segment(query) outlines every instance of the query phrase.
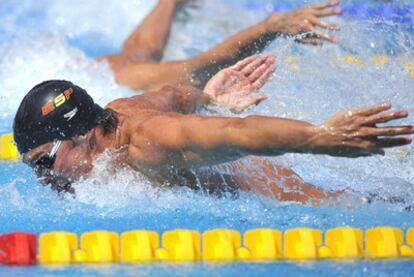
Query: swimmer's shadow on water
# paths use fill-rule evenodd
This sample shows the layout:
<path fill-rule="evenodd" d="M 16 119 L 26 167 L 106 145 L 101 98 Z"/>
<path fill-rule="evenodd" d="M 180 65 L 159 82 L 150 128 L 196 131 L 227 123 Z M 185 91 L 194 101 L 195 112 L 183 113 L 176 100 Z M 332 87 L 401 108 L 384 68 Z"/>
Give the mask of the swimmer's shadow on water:
<path fill-rule="evenodd" d="M 414 184 L 398 178 L 386 178 L 380 180 L 381 185 L 363 192 L 355 191 L 344 197 L 340 199 L 339 204 L 343 204 L 348 207 L 360 207 L 364 205 L 386 205 L 393 210 L 395 209 L 399 211 L 410 212 L 414 212 Z M 390 184 L 390 187 L 385 187 L 384 184 Z"/>
<path fill-rule="evenodd" d="M 396 205 L 403 208 L 401 209 L 406 212 L 414 212 L 414 204 L 409 202 L 407 198 L 408 197 L 400 196 L 386 196 L 382 195 L 377 192 L 369 192 L 364 198 L 367 204 L 372 204 L 376 202 L 382 202 L 391 204 Z"/>

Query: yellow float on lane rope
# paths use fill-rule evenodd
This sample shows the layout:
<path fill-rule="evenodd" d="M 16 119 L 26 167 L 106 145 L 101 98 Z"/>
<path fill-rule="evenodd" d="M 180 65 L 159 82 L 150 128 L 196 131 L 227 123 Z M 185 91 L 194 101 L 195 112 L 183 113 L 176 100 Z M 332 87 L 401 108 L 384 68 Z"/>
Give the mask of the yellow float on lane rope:
<path fill-rule="evenodd" d="M 244 233 L 244 246 L 250 250 L 250 258 L 256 260 L 269 260 L 280 259 L 282 256 L 282 233 L 278 230 L 263 228 L 258 229 L 249 230 Z"/>
<path fill-rule="evenodd" d="M 307 228 L 299 228 L 286 230 L 283 235 L 281 231 L 268 228 L 263 228 L 248 230 L 244 233 L 242 245 L 241 233 L 235 230 L 223 229 L 206 230 L 201 237 L 198 231 L 181 229 L 172 230 L 164 232 L 161 246 L 158 232 L 142 230 L 134 230 L 122 233 L 120 246 L 118 233 L 99 230 L 81 234 L 80 250 L 78 247 L 78 239 L 77 234 L 59 231 L 40 234 L 37 261 L 44 265 L 67 265 L 73 263 L 112 263 L 121 261 L 125 263 L 180 262 L 197 262 L 202 260 L 208 262 L 238 262 L 242 261 L 255 262 L 283 260 L 331 259 L 389 259 L 404 258 L 414 259 L 414 227 L 408 228 L 404 240 L 404 233 L 402 229 L 386 226 L 381 226 L 366 230 L 364 237 L 363 230 L 349 227 L 341 227 L 330 229 L 325 232 L 325 244 L 322 246 L 322 230 Z M 30 245 L 28 251 L 36 253 L 36 249 Z M 24 248 L 21 242 L 19 250 L 13 249 L 20 252 Z"/>
<path fill-rule="evenodd" d="M 76 233 L 60 232 L 50 232 L 41 234 L 39 238 L 39 262 L 43 264 L 70 264 L 72 261 L 72 254 L 78 247 L 78 239 Z"/>
<path fill-rule="evenodd" d="M 19 160 L 20 158 L 17 148 L 15 144 L 13 134 L 11 133 L 7 133 L 9 134 L 5 134 L 1 135 L 0 142 L 0 159 L 15 161 Z"/>
<path fill-rule="evenodd" d="M 155 249 L 159 248 L 159 236 L 157 232 L 144 230 L 132 230 L 134 231 L 125 232 L 121 234 L 121 261 L 127 263 L 147 263 L 152 262 L 156 260 L 155 253 L 154 254 Z"/>
<path fill-rule="evenodd" d="M 363 251 L 363 232 L 361 229 L 357 229 L 348 227 L 337 227 L 339 228 L 329 229 L 325 234 L 325 243 L 327 247 L 331 250 L 331 258 L 345 259 L 349 259 L 358 258 L 362 257 Z"/>
<path fill-rule="evenodd" d="M 320 256 L 325 257 L 329 255 L 329 251 L 324 247 L 319 254 L 319 248 L 322 244 L 322 233 L 320 230 L 308 228 L 297 228 L 285 231 L 284 236 L 284 257 L 288 259 L 316 259 L 320 257 Z"/>
<path fill-rule="evenodd" d="M 223 229 L 215 229 L 213 230 L 205 231 L 203 234 L 202 250 L 202 254 L 203 260 L 210 261 L 234 261 L 238 259 L 237 249 L 241 247 L 241 236 L 239 232 L 235 230 Z M 245 254 L 243 249 L 240 254 Z"/>
<path fill-rule="evenodd" d="M 400 250 L 401 251 L 401 255 L 407 257 L 414 257 L 414 227 L 407 229 L 406 239 L 406 243 L 407 245 L 401 247 Z"/>
<path fill-rule="evenodd" d="M 390 227 L 375 227 L 367 230 L 365 236 L 366 250 L 365 254 L 367 258 L 371 258 L 375 259 L 382 258 L 397 258 L 401 256 L 400 253 L 401 248 L 403 245 L 403 239 L 404 235 L 402 230 L 398 228 Z M 403 246 L 403 252 L 406 252 L 406 248 L 405 250 Z"/>
<path fill-rule="evenodd" d="M 103 230 L 94 231 L 81 234 L 81 250 L 84 251 L 85 255 L 81 254 L 82 252 L 78 253 L 78 256 L 85 256 L 86 258 L 85 262 L 90 263 L 108 263 L 117 262 L 119 259 L 118 255 L 119 251 L 119 236 L 117 233 Z"/>
<path fill-rule="evenodd" d="M 168 253 L 167 257 L 167 261 L 178 262 L 182 262 L 199 261 L 201 257 L 200 253 L 201 237 L 200 233 L 196 231 L 192 230 L 177 229 L 177 230 L 166 231 L 162 237 L 162 246 L 166 251 Z"/>

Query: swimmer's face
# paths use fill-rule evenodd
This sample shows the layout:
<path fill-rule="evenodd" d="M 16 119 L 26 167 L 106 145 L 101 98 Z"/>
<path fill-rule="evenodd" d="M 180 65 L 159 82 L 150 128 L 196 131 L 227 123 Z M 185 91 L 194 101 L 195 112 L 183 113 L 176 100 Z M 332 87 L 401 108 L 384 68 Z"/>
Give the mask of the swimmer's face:
<path fill-rule="evenodd" d="M 51 142 L 41 145 L 25 154 L 23 160 L 27 164 L 33 168 L 40 182 L 44 185 L 51 184 L 52 188 L 61 191 L 71 191 L 70 184 L 71 183 L 88 174 L 92 167 L 90 136 L 86 135 L 73 138 L 69 140 L 63 140 L 56 153 L 54 160 L 49 158 L 50 152 L 54 146 L 54 142 Z"/>

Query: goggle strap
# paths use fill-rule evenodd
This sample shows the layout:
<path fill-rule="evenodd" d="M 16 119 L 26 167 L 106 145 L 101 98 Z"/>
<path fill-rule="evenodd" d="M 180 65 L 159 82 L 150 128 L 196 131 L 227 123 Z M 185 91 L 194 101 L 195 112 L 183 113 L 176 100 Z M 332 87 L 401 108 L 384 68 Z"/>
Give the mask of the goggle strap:
<path fill-rule="evenodd" d="M 51 150 L 49 155 L 50 157 L 54 157 L 56 154 L 62 142 L 61 140 L 57 140 L 57 142 L 56 140 Z"/>

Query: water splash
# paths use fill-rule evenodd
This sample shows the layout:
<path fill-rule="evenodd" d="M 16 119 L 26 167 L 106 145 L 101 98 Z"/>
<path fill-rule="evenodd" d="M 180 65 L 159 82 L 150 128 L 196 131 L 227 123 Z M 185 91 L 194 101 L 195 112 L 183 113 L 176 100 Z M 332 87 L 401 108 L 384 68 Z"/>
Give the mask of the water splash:
<path fill-rule="evenodd" d="M 293 203 L 282 203 L 254 195 L 242 193 L 238 199 L 209 197 L 184 188 L 164 190 L 150 186 L 144 175 L 124 169 L 114 172 L 107 171 L 108 156 L 102 156 L 96 165 L 91 177 L 76 184 L 77 195 L 60 198 L 47 188 L 40 186 L 29 169 L 21 164 L 2 164 L 0 182 L 0 216 L 2 220 L 1 232 L 20 230 L 39 232 L 55 229 L 61 229 L 81 232 L 99 227 L 119 231 L 137 228 L 150 228 L 160 231 L 179 227 L 203 230 L 216 227 L 228 227 L 242 230 L 255 227 L 272 227 L 284 229 L 303 225 L 324 228 L 347 224 L 362 227 L 390 223 L 406 228 L 414 219 L 413 215 L 403 210 L 408 205 L 413 205 L 414 201 L 408 196 L 405 204 L 379 202 L 367 205 L 359 198 L 350 203 L 344 202 L 337 207 L 314 208 Z M 318 124 L 336 111 L 355 106 L 363 106 L 390 100 L 396 108 L 403 107 L 414 113 L 412 97 L 414 81 L 400 65 L 413 58 L 413 33 L 404 25 L 390 22 L 366 21 L 335 18 L 342 28 L 339 34 L 340 45 L 326 45 L 321 48 L 295 44 L 292 39 L 278 39 L 265 50 L 278 56 L 278 68 L 272 79 L 263 89 L 271 95 L 269 100 L 247 111 L 242 115 L 257 114 L 299 118 Z M 103 105 L 113 99 L 134 94 L 130 89 L 117 85 L 107 64 L 99 63 L 74 46 L 81 46 L 89 55 L 96 56 L 108 50 L 113 51 L 119 48 L 123 39 L 153 2 L 142 5 L 137 1 L 107 1 L 107 10 L 123 12 L 105 12 L 101 15 L 95 15 L 96 2 L 84 3 L 77 8 L 76 20 L 65 12 L 73 9 L 76 2 L 58 1 L 52 3 L 49 10 L 45 8 L 49 3 L 40 1 L 35 4 L 28 2 L 19 7 L 6 1 L 8 12 L 1 26 L 3 42 L 0 51 L 1 122 L 0 132 L 11 131 L 11 122 L 20 100 L 31 87 L 42 80 L 56 78 L 69 79 L 87 89 L 97 102 Z M 392 195 L 413 195 L 414 171 L 413 145 L 387 151 L 387 156 L 356 159 L 345 159 L 323 156 L 301 155 L 285 155 L 286 163 L 292 167 L 307 181 L 328 189 L 341 189 L 349 187 L 367 196 L 376 189 L 383 198 Z M 229 35 L 265 17 L 268 11 L 248 11 L 235 0 L 232 5 L 215 1 L 202 1 L 200 9 L 189 9 L 187 17 L 174 23 L 172 34 L 164 59 L 185 58 L 209 48 Z M 383 66 L 373 65 L 370 60 L 374 54 L 392 55 L 392 61 Z M 366 63 L 361 67 L 343 62 L 343 55 L 356 54 Z M 292 64 L 285 61 L 288 55 L 299 55 L 300 59 Z M 24 15 L 34 23 L 29 26 L 21 20 Z M 413 115 L 399 123 L 413 122 Z M 239 13 L 238 17 L 227 17 L 234 12 Z"/>

